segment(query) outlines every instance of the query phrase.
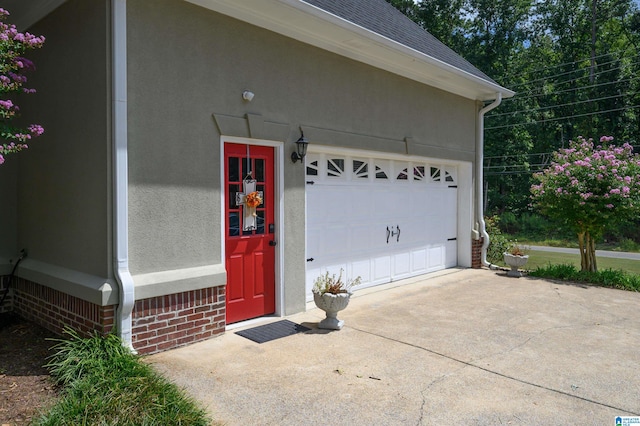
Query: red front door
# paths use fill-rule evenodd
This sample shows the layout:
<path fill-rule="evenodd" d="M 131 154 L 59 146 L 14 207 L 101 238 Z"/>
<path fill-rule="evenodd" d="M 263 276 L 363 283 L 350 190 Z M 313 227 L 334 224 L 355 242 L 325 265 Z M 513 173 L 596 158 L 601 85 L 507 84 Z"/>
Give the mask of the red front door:
<path fill-rule="evenodd" d="M 225 241 L 227 278 L 226 307 L 227 324 L 275 313 L 275 261 L 274 182 L 274 149 L 271 147 L 225 143 Z M 246 211 L 249 207 L 243 202 L 246 188 L 242 186 L 245 179 L 255 180 L 255 191 L 262 194 L 262 203 L 250 211 Z"/>

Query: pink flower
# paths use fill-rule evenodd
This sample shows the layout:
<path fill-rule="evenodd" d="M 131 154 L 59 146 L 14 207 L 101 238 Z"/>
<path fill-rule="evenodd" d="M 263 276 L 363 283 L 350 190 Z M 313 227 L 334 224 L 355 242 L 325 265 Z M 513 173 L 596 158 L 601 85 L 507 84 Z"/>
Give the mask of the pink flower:
<path fill-rule="evenodd" d="M 612 204 L 606 204 L 605 207 L 611 209 L 614 207 Z"/>
<path fill-rule="evenodd" d="M 44 129 L 42 126 L 35 124 L 31 124 L 28 128 L 32 135 L 37 136 L 39 136 L 43 134 L 44 133 Z"/>

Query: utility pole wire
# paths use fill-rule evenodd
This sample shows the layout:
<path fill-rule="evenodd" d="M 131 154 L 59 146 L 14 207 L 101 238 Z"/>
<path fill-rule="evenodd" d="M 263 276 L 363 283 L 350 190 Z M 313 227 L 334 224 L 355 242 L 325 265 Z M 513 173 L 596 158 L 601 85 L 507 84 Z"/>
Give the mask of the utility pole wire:
<path fill-rule="evenodd" d="M 532 98 L 544 96 L 550 96 L 558 94 L 563 93 L 574 91 L 592 89 L 598 87 L 614 84 L 618 84 L 631 82 L 640 79 L 640 77 L 632 77 L 632 78 L 601 83 L 593 85 L 559 90 L 553 92 L 547 93 L 542 93 L 520 97 L 518 92 L 514 97 L 508 98 L 503 100 L 503 102 L 518 100 L 522 100 Z M 531 89 L 533 90 L 519 93 L 531 93 L 536 89 Z M 486 116 L 490 115 L 490 111 Z"/>
<path fill-rule="evenodd" d="M 568 119 L 596 115 L 619 111 L 635 109 L 640 107 L 640 105 L 635 105 L 633 106 L 607 110 L 603 111 L 598 111 L 590 113 L 579 114 L 575 115 L 552 118 L 529 122 L 520 123 L 512 124 L 490 127 L 485 127 L 485 130 L 489 130 L 496 129 L 513 127 L 523 125 L 529 125 L 542 123 L 549 122 L 553 122 Z"/>
<path fill-rule="evenodd" d="M 550 106 L 520 110 L 491 115 L 487 115 L 487 118 L 491 118 L 496 117 L 507 115 L 514 115 L 521 112 L 530 112 L 546 110 L 555 108 L 593 102 L 626 96 L 628 94 L 615 94 L 617 95 L 610 96 L 594 99 L 590 99 L 568 103 Z"/>
<path fill-rule="evenodd" d="M 505 77 L 519 77 L 523 75 L 528 75 L 528 74 L 540 72 L 556 68 L 567 65 L 573 65 L 587 61 L 591 58 L 587 57 L 585 58 L 579 59 L 575 61 L 563 63 L 547 67 L 544 67 L 525 72 L 517 74 L 506 74 Z M 613 55 L 626 52 L 626 50 L 619 50 L 614 52 L 609 52 L 596 56 L 596 58 L 600 58 L 606 56 Z M 625 59 L 625 57 L 617 59 Z"/>
<path fill-rule="evenodd" d="M 541 81 L 545 81 L 570 74 L 575 73 L 579 71 L 584 71 L 588 68 L 576 68 L 572 70 L 567 71 L 553 75 L 542 77 L 536 79 L 525 81 L 525 82 L 508 85 L 512 89 L 520 86 L 529 84 Z M 623 68 L 623 67 L 636 64 L 639 62 L 634 62 L 630 64 L 623 64 L 618 67 L 607 69 L 609 70 L 604 70 L 596 74 L 599 74 L 608 72 Z M 619 58 L 611 61 L 598 64 L 599 67 L 618 62 L 624 59 L 632 59 L 630 58 Z M 567 80 L 562 82 L 562 83 L 574 81 L 575 80 Z M 585 77 L 580 77 L 576 79 L 584 78 Z M 587 60 L 586 58 L 583 62 Z"/>

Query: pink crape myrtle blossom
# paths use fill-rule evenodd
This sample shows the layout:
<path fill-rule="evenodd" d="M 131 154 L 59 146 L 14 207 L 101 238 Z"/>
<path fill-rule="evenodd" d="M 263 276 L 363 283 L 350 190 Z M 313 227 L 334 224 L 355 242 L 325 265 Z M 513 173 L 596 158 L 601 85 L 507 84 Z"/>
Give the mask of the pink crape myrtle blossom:
<path fill-rule="evenodd" d="M 552 162 L 543 172 L 533 175 L 536 182 L 531 186 L 532 204 L 549 217 L 572 226 L 577 233 L 580 244 L 583 270 L 596 270 L 594 240 L 601 236 L 605 227 L 617 222 L 635 218 L 640 212 L 640 155 L 633 153 L 633 148 L 630 144 L 614 145 L 614 138 L 610 136 L 603 136 L 599 139 L 600 145 L 595 146 L 593 140 L 580 137 L 575 141 L 571 141 L 568 149 L 562 149 L 554 153 Z"/>
<path fill-rule="evenodd" d="M 42 47 L 45 41 L 44 36 L 36 36 L 27 32 L 19 32 L 15 26 L 3 21 L 10 15 L 6 9 L 0 8 L 0 139 L 5 140 L 0 142 L 0 164 L 5 163 L 7 154 L 13 154 L 28 148 L 26 142 L 44 133 L 44 128 L 38 124 L 32 124 L 24 128 L 19 128 L 12 125 L 10 120 L 18 116 L 20 110 L 13 100 L 2 95 L 21 92 L 29 94 L 35 93 L 35 89 L 23 87 L 27 80 L 26 72 L 36 70 L 33 62 L 23 56 L 26 51 Z"/>

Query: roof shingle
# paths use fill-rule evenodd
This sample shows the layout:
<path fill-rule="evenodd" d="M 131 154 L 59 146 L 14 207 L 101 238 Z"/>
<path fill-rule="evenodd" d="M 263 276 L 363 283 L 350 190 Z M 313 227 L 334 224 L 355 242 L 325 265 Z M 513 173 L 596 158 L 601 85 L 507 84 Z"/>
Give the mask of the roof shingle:
<path fill-rule="evenodd" d="M 384 0 L 301 0 L 304 2 L 373 32 L 399 43 L 491 83 L 497 83 L 462 57 Z"/>

